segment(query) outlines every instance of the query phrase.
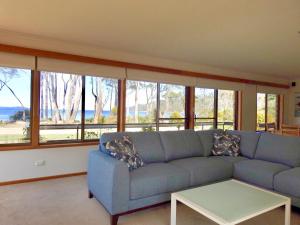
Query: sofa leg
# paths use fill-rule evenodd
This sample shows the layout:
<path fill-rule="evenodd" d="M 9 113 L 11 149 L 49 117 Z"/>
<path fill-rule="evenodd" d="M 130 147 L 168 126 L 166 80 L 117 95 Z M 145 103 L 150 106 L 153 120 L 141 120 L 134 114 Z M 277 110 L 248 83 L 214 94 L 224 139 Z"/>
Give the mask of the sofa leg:
<path fill-rule="evenodd" d="M 113 225 L 117 225 L 118 221 L 119 215 L 111 215 L 111 219 L 110 217 L 111 223 L 109 224 Z"/>
<path fill-rule="evenodd" d="M 94 197 L 93 193 L 90 191 L 89 190 L 88 196 L 90 199 Z"/>

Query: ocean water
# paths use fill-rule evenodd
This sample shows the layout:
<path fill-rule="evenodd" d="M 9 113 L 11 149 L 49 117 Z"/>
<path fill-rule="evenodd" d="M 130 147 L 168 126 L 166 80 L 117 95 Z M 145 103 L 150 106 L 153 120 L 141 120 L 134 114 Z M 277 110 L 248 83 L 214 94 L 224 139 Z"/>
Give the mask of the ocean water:
<path fill-rule="evenodd" d="M 17 111 L 21 111 L 24 109 L 21 107 L 0 107 L 0 121 L 8 121 L 10 120 L 10 116 L 14 115 Z M 94 116 L 94 111 L 92 110 L 86 110 L 85 113 L 85 117 L 86 119 L 93 118 Z M 81 111 L 78 111 L 76 118 L 76 120 L 80 120 L 81 118 Z M 103 116 L 106 117 L 110 115 L 110 111 L 103 111 Z M 148 114 L 145 112 L 139 112 L 139 115 L 141 116 L 145 116 Z M 130 116 L 134 116 L 134 112 L 129 112 Z M 51 112 L 49 109 L 48 114 L 50 116 L 51 116 Z M 29 110 L 28 108 L 25 109 Z"/>
<path fill-rule="evenodd" d="M 0 107 L 0 121 L 8 121 L 10 120 L 10 116 L 14 115 L 16 112 L 21 111 L 24 109 L 21 107 Z M 86 110 L 85 112 L 85 116 L 88 120 L 88 118 L 93 118 L 94 114 L 94 111 L 92 110 Z M 110 115 L 110 111 L 103 111 L 103 116 L 107 117 L 108 116 Z M 78 120 L 82 119 L 81 118 L 81 111 L 78 111 L 76 118 Z M 50 116 L 51 116 L 51 112 L 49 109 L 48 114 Z M 28 108 L 25 109 L 29 110 Z"/>
<path fill-rule="evenodd" d="M 14 115 L 17 111 L 20 111 L 24 109 L 21 107 L 0 107 L 0 121 L 9 121 L 10 116 Z M 24 108 L 27 109 L 29 108 Z"/>

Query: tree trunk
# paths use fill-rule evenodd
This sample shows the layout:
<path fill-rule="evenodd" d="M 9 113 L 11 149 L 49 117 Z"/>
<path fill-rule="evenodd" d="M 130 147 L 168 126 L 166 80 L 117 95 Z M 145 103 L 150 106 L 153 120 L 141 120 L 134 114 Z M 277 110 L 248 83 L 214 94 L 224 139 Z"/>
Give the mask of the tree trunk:
<path fill-rule="evenodd" d="M 52 121 L 56 123 L 57 123 L 62 120 L 59 109 L 58 105 L 57 92 L 57 79 L 56 75 L 50 75 L 49 79 L 50 83 L 50 91 L 52 106 Z"/>
<path fill-rule="evenodd" d="M 42 74 L 40 77 L 40 108 L 41 106 L 40 111 L 40 115 L 42 121 L 44 118 L 44 77 Z"/>
<path fill-rule="evenodd" d="M 75 86 L 76 87 L 74 91 L 75 91 L 74 97 L 73 100 L 72 109 L 70 117 L 70 119 L 73 123 L 76 119 L 76 117 L 81 104 L 82 88 L 82 77 L 77 77 L 77 78 Z"/>
<path fill-rule="evenodd" d="M 115 107 L 119 106 L 118 105 L 118 85 L 115 85 L 114 88 L 116 95 L 115 93 L 114 106 Z"/>
<path fill-rule="evenodd" d="M 134 114 L 134 122 L 137 123 L 138 123 L 138 96 L 139 86 L 139 82 L 136 82 L 135 87 L 136 87 L 135 94 L 135 99 Z"/>
<path fill-rule="evenodd" d="M 45 83 L 44 87 L 45 95 L 45 118 L 47 122 L 48 120 L 48 116 L 49 118 L 48 111 L 48 106 L 49 104 L 48 99 L 49 101 L 48 97 L 49 99 L 48 92 L 48 76 L 46 75 L 44 75 L 45 79 L 44 83 Z"/>
<path fill-rule="evenodd" d="M 94 114 L 94 118 L 93 123 L 99 123 L 101 119 L 103 107 L 102 103 L 103 99 L 103 94 L 101 86 L 102 80 L 102 79 L 97 77 L 97 78 L 92 79 L 92 93 L 95 99 L 94 104 L 94 109 L 95 113 Z M 95 82 L 95 90 L 94 87 L 94 80 Z"/>
<path fill-rule="evenodd" d="M 76 116 L 78 112 L 81 101 L 82 77 L 80 76 L 74 75 L 70 75 L 70 78 L 65 87 L 65 94 L 64 98 L 65 106 L 65 121 L 68 123 L 74 123 Z"/>

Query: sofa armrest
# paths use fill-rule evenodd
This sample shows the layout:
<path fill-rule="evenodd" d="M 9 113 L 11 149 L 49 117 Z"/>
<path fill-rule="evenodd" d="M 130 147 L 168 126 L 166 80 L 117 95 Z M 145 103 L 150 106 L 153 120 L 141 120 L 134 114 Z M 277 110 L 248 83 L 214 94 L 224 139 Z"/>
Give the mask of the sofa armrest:
<path fill-rule="evenodd" d="M 88 171 L 88 185 L 89 189 L 96 198 L 108 211 L 111 215 L 115 215 L 124 212 L 128 211 L 129 193 L 129 184 L 130 180 L 128 167 L 125 163 L 111 157 L 103 153 L 98 150 L 89 152 Z"/>

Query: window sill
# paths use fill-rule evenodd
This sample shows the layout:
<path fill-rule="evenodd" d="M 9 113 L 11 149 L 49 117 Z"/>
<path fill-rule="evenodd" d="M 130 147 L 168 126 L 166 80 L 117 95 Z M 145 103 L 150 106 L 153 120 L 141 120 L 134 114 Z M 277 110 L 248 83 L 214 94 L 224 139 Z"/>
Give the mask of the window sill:
<path fill-rule="evenodd" d="M 100 143 L 97 141 L 85 141 L 87 142 L 67 143 L 49 143 L 41 144 L 34 146 L 30 144 L 26 145 L 4 145 L 0 146 L 0 152 L 2 151 L 6 151 L 25 150 L 30 150 L 41 149 L 56 148 L 71 147 L 86 146 L 90 146 L 97 145 Z"/>

